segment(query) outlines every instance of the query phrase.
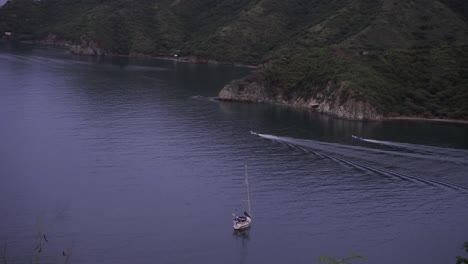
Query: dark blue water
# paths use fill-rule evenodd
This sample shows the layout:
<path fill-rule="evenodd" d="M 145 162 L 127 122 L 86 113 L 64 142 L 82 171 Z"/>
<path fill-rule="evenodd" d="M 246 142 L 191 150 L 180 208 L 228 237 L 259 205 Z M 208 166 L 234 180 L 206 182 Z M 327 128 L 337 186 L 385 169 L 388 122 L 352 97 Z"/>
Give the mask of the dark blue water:
<path fill-rule="evenodd" d="M 79 58 L 62 51 L 29 47 L 16 48 L 3 45 L 0 50 L 0 254 L 10 263 L 64 263 L 63 249 L 71 252 L 70 263 L 313 263 L 320 254 L 342 257 L 357 253 L 368 257 L 365 263 L 400 264 L 424 263 L 428 264 L 455 263 L 455 257 L 462 254 L 461 244 L 468 239 L 468 145 L 468 125 L 414 121 L 362 122 L 345 121 L 282 106 L 221 103 L 211 99 L 225 83 L 247 74 L 249 69 L 230 66 L 185 64 L 169 61 Z M 247 234 L 237 235 L 232 232 L 231 212 L 240 213 L 244 207 L 243 164 L 249 164 L 253 225 Z M 35 251 L 38 229 L 47 236 L 48 242 L 42 239 L 42 253 Z M 357 135 L 371 141 L 352 139 L 350 135 Z M 260 136 L 249 134 L 250 130 L 265 134 Z"/>

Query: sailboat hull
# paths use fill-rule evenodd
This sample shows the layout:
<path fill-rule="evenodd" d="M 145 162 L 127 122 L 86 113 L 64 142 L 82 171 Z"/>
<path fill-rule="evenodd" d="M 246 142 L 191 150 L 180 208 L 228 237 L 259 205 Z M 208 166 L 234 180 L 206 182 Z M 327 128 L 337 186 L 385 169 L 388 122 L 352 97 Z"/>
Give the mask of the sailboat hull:
<path fill-rule="evenodd" d="M 233 226 L 234 230 L 244 230 L 250 228 L 252 219 L 249 217 L 247 217 L 246 221 L 241 222 L 237 222 L 235 221 Z"/>

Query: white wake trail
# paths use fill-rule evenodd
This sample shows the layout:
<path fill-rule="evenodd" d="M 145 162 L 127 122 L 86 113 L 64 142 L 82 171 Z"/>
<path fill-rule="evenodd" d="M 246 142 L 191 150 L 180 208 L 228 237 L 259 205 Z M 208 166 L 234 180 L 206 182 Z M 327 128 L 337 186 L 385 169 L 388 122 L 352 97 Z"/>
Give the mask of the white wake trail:
<path fill-rule="evenodd" d="M 309 149 L 314 153 L 332 160 L 344 163 L 352 166 L 358 168 L 374 172 L 379 174 L 393 176 L 406 180 L 413 180 L 432 185 L 436 185 L 448 187 L 457 190 L 468 190 L 468 186 L 431 179 L 399 173 L 391 170 L 373 167 L 325 153 L 330 151 L 336 154 L 343 152 L 337 151 L 339 148 L 344 149 L 351 149 L 365 151 L 377 151 L 381 153 L 385 153 L 396 154 L 392 151 L 386 151 L 360 147 L 343 145 L 332 143 L 327 143 L 311 140 L 297 139 L 286 137 L 282 137 L 266 134 L 262 134 L 251 131 L 251 134 L 267 139 L 289 145 L 301 146 Z M 413 157 L 414 153 L 407 156 Z M 329 148 L 329 151 L 323 147 Z M 317 151 L 318 148 L 321 151 Z"/>

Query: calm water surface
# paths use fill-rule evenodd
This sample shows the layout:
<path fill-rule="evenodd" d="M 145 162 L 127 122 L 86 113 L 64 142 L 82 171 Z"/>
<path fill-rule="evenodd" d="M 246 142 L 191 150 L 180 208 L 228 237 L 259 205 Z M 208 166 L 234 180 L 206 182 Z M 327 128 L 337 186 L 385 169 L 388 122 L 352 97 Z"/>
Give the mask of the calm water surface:
<path fill-rule="evenodd" d="M 468 239 L 468 139 L 468 125 L 403 121 L 381 122 L 349 122 L 282 106 L 221 103 L 211 99 L 225 83 L 249 73 L 247 68 L 213 65 L 196 65 L 169 61 L 78 58 L 61 51 L 28 47 L 15 48 L 2 45 L 0 50 L 0 239 L 2 245 L 6 241 L 7 263 L 29 263 L 38 257 L 34 250 L 38 227 L 47 235 L 48 243 L 42 241 L 41 263 L 64 263 L 62 252 L 66 247 L 72 250 L 71 263 L 316 263 L 317 256 L 325 254 L 340 258 L 358 252 L 369 259 L 362 263 L 401 264 L 424 263 L 428 264 L 455 263 L 455 256 L 462 254 L 461 244 Z M 253 226 L 248 234 L 238 235 L 232 233 L 231 213 L 243 211 L 245 193 L 243 164 L 248 164 L 251 186 Z M 351 134 L 372 140 L 367 141 L 352 139 Z M 264 135 L 250 135 L 251 130 Z M 3 245 L 0 255 L 5 256 Z"/>

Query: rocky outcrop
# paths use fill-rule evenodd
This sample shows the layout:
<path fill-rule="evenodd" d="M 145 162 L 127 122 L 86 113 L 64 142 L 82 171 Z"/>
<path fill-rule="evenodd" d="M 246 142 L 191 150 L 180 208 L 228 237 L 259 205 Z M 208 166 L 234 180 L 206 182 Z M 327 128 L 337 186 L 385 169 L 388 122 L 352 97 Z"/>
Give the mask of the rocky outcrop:
<path fill-rule="evenodd" d="M 358 100 L 353 98 L 346 93 L 346 88 L 344 84 L 338 85 L 330 81 L 325 87 L 317 87 L 313 89 L 322 92 L 313 93 L 306 97 L 304 95 L 294 94 L 287 96 L 280 92 L 272 92 L 276 89 L 267 89 L 265 83 L 258 78 L 253 77 L 255 74 L 243 79 L 233 81 L 225 86 L 218 94 L 218 100 L 225 101 L 235 101 L 253 103 L 266 102 L 273 103 L 277 103 L 299 107 L 304 107 L 322 113 L 328 114 L 342 118 L 356 120 L 380 120 L 384 118 L 370 103 Z"/>
<path fill-rule="evenodd" d="M 81 37 L 79 43 L 71 45 L 69 48 L 72 53 L 75 54 L 79 55 L 98 56 L 105 55 L 105 52 L 101 49 L 97 43 L 85 37 Z"/>
<path fill-rule="evenodd" d="M 228 84 L 219 92 L 218 97 L 219 100 L 227 101 L 231 101 L 250 102 L 250 103 L 257 102 L 273 102 L 274 100 L 269 95 L 265 87 L 255 80 L 253 80 L 250 76 L 243 79 L 235 80 Z"/>
<path fill-rule="evenodd" d="M 338 117 L 355 120 L 379 120 L 383 119 L 383 116 L 377 112 L 377 110 L 370 104 L 368 102 L 358 101 L 354 99 L 348 99 L 341 103 L 340 102 L 340 98 L 336 100 L 330 100 L 324 101 L 317 106 L 316 111 L 324 113 L 331 114 Z"/>
<path fill-rule="evenodd" d="M 69 49 L 73 54 L 80 55 L 94 56 L 109 55 L 106 51 L 101 48 L 97 43 L 90 39 L 84 36 L 82 36 L 78 42 L 74 42 L 66 40 L 64 40 L 53 34 L 49 34 L 46 38 L 39 42 L 42 44 L 49 45 L 53 45 L 63 47 Z"/>
<path fill-rule="evenodd" d="M 54 34 L 48 34 L 47 37 L 39 41 L 40 44 L 47 45 L 53 45 L 67 47 L 72 43 L 69 41 L 64 40 L 60 38 Z"/>

